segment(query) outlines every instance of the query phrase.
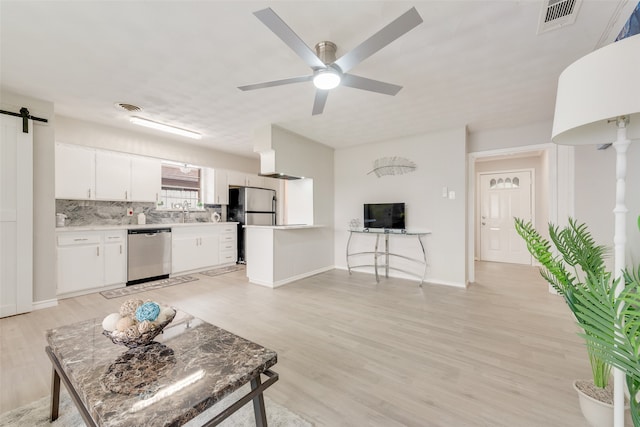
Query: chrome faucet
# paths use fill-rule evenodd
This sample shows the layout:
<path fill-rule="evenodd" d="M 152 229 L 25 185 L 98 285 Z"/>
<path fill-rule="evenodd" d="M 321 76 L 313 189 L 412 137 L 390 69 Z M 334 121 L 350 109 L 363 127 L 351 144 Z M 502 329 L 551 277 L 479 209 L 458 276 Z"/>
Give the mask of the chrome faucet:
<path fill-rule="evenodd" d="M 187 221 L 189 220 L 189 204 L 187 200 L 185 200 L 182 205 L 182 223 L 185 223 L 185 216 Z"/>

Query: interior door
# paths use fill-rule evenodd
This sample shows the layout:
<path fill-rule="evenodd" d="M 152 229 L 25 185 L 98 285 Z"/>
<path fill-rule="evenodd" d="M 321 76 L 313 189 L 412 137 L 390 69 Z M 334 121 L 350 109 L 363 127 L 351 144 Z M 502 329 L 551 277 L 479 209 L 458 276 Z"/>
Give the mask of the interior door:
<path fill-rule="evenodd" d="M 30 119 L 28 123 L 29 133 L 23 133 L 21 118 L 4 115 L 0 115 L 0 313 L 1 317 L 32 311 L 33 273 L 33 157 L 33 123 Z"/>
<path fill-rule="evenodd" d="M 481 260 L 523 264 L 531 264 L 531 257 L 522 238 L 515 232 L 514 217 L 522 218 L 528 221 L 532 219 L 532 212 L 531 171 L 516 171 L 513 172 L 480 174 L 480 218 Z"/>

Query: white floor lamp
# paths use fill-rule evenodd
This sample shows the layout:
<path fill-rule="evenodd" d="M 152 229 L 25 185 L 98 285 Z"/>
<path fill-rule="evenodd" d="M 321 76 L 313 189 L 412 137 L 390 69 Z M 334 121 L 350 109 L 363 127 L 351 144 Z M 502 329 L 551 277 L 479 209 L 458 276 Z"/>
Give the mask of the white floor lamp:
<path fill-rule="evenodd" d="M 626 152 L 631 140 L 640 139 L 640 35 L 636 35 L 612 44 L 591 53 L 575 62 L 565 69 L 559 78 L 552 136 L 552 141 L 559 144 L 578 145 L 598 145 L 612 142 L 616 152 L 616 202 L 614 210 L 614 274 L 617 279 L 625 267 L 626 227 L 625 182 L 627 167 Z M 619 370 L 614 368 L 614 427 L 624 427 L 624 374 Z M 616 295 L 621 292 L 622 286 L 617 286 Z"/>

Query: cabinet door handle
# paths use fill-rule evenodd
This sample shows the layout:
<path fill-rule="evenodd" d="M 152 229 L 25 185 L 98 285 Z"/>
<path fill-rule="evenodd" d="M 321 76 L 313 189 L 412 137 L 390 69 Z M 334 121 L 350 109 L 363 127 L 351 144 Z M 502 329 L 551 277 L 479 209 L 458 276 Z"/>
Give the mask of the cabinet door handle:
<path fill-rule="evenodd" d="M 89 187 L 88 192 L 88 197 L 90 200 L 91 196 L 91 190 Z"/>
<path fill-rule="evenodd" d="M 89 239 L 87 238 L 75 238 L 74 241 L 86 241 Z"/>
<path fill-rule="evenodd" d="M 100 248 L 98 245 L 97 250 L 97 256 L 100 256 Z"/>
<path fill-rule="evenodd" d="M 159 200 L 159 195 L 157 192 L 155 196 L 156 202 Z"/>
<path fill-rule="evenodd" d="M 119 251 L 121 255 L 122 253 L 122 245 L 119 245 Z"/>
<path fill-rule="evenodd" d="M 125 200 L 128 200 L 128 192 L 129 191 L 125 190 Z"/>

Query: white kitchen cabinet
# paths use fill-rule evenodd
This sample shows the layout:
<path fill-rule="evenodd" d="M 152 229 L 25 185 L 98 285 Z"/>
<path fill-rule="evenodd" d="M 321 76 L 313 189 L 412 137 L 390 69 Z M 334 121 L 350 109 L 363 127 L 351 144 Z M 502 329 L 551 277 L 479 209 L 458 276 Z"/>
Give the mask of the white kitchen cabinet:
<path fill-rule="evenodd" d="M 206 168 L 203 171 L 203 202 L 206 204 L 228 204 L 228 191 L 227 170 Z"/>
<path fill-rule="evenodd" d="M 127 233 L 123 230 L 104 232 L 104 264 L 105 268 L 104 279 L 104 285 L 109 285 L 123 283 L 127 282 Z"/>
<path fill-rule="evenodd" d="M 214 181 L 215 187 L 215 204 L 228 205 L 229 201 L 229 194 L 228 171 L 221 169 L 215 169 L 215 177 Z"/>
<path fill-rule="evenodd" d="M 74 232 L 58 234 L 57 260 L 58 264 L 58 294 L 65 294 L 99 287 L 103 285 L 104 279 L 104 251 L 102 243 L 102 232 L 88 232 L 84 233 Z"/>
<path fill-rule="evenodd" d="M 55 150 L 55 197 L 58 199 L 73 199 L 90 200 L 95 199 L 95 150 L 79 146 L 56 143 Z"/>
<path fill-rule="evenodd" d="M 284 180 L 275 178 L 267 177 L 263 177 L 264 183 L 264 188 L 271 189 L 277 191 L 278 194 L 280 194 L 281 189 L 280 187 Z"/>
<path fill-rule="evenodd" d="M 103 200 L 126 201 L 131 200 L 131 161 L 129 156 L 125 154 L 110 151 L 96 150 L 96 200 Z"/>
<path fill-rule="evenodd" d="M 143 202 L 158 202 L 161 189 L 161 163 L 160 159 L 138 156 L 131 156 L 130 159 L 131 176 L 130 191 L 132 201 Z"/>
<path fill-rule="evenodd" d="M 252 187 L 261 188 L 265 188 L 265 177 L 253 174 L 246 173 L 237 171 L 227 171 L 228 182 L 228 186 Z"/>
<path fill-rule="evenodd" d="M 246 186 L 251 187 L 261 188 L 265 188 L 265 178 L 260 176 L 251 174 L 247 174 L 245 177 Z"/>
<path fill-rule="evenodd" d="M 209 268 L 219 264 L 219 241 L 220 227 L 217 225 L 194 225 L 196 226 L 176 227 L 172 229 L 172 274 Z"/>
<path fill-rule="evenodd" d="M 221 225 L 220 231 L 219 248 L 219 262 L 221 265 L 232 264 L 236 263 L 237 259 L 237 224 L 233 223 L 234 224 L 227 224 Z"/>
<path fill-rule="evenodd" d="M 125 283 L 127 273 L 126 230 L 112 230 L 110 231 L 88 231 L 84 232 L 70 231 L 61 231 L 57 233 L 58 295 L 72 296 L 109 286 Z"/>
<path fill-rule="evenodd" d="M 61 199 L 100 200 L 154 202 L 158 200 L 161 189 L 161 164 L 159 159 L 90 148 L 81 146 L 57 143 L 55 157 L 55 198 Z"/>
<path fill-rule="evenodd" d="M 246 186 L 246 174 L 242 172 L 230 170 L 227 171 L 227 175 L 228 185 L 231 186 Z"/>

